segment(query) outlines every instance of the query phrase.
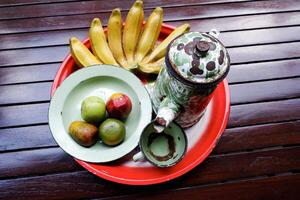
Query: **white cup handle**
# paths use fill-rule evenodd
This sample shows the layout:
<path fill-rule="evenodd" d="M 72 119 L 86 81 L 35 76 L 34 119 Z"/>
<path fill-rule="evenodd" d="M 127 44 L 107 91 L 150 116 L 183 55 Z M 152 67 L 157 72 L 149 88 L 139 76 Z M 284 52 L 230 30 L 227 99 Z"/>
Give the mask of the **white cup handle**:
<path fill-rule="evenodd" d="M 144 159 L 144 156 L 142 152 L 141 151 L 137 153 L 132 157 L 134 158 L 132 158 L 134 162 L 136 162 L 140 160 Z"/>

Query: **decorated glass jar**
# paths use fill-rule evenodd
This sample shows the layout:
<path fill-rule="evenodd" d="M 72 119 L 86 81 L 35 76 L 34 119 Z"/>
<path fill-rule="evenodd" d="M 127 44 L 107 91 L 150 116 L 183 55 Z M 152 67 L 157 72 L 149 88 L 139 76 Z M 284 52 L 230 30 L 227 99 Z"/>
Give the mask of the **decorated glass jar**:
<path fill-rule="evenodd" d="M 154 111 L 157 115 L 155 120 L 160 126 L 165 127 L 174 120 L 185 129 L 197 123 L 204 113 L 216 87 L 225 77 L 229 71 L 230 63 L 230 59 L 227 51 L 223 44 L 217 38 L 219 33 L 214 29 L 209 33 L 193 32 L 189 32 L 182 35 L 173 40 L 168 47 L 164 64 L 154 85 L 149 88 Z"/>

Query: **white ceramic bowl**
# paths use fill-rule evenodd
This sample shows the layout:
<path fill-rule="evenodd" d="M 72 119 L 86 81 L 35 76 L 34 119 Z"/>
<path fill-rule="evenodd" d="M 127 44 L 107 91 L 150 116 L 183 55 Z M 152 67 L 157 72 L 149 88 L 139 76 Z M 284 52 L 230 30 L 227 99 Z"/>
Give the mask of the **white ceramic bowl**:
<path fill-rule="evenodd" d="M 100 163 L 112 161 L 122 157 L 134 149 L 138 145 L 139 139 L 143 129 L 151 120 L 152 110 L 150 97 L 142 83 L 134 74 L 124 69 L 110 65 L 97 65 L 85 68 L 76 71 L 72 74 L 59 86 L 51 100 L 49 110 L 49 124 L 53 137 L 61 148 L 73 157 L 87 162 Z M 120 92 L 129 96 L 132 102 L 132 110 L 125 122 L 126 130 L 126 136 L 124 141 L 120 145 L 113 147 L 109 147 L 98 141 L 96 144 L 89 148 L 83 147 L 76 143 L 71 137 L 68 132 L 68 128 L 71 122 L 78 120 L 82 120 L 80 111 L 81 107 L 81 103 L 87 96 L 100 96 L 105 102 L 114 92 Z"/>

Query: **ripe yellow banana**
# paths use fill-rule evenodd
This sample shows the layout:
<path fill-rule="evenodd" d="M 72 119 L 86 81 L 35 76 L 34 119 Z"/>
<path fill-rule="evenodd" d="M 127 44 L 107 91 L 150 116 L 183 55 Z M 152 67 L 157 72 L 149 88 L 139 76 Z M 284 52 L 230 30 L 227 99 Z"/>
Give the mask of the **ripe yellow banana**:
<path fill-rule="evenodd" d="M 141 72 L 146 73 L 151 73 L 158 74 L 162 66 L 164 65 L 165 57 L 163 57 L 158 60 L 152 63 L 144 63 L 142 62 L 138 63 L 138 68 Z"/>
<path fill-rule="evenodd" d="M 102 63 L 89 51 L 89 50 L 84 44 L 75 37 L 71 37 L 69 41 L 70 45 L 71 54 L 76 63 L 79 67 L 86 67 L 91 65 L 100 64 Z"/>
<path fill-rule="evenodd" d="M 113 10 L 108 22 L 108 43 L 111 50 L 115 59 L 116 59 L 121 66 L 128 69 L 128 65 L 124 54 L 123 52 L 122 41 L 122 19 L 121 12 L 119 8 L 117 8 Z"/>
<path fill-rule="evenodd" d="M 137 50 L 135 56 L 135 62 L 140 62 L 147 54 L 150 50 L 152 50 L 159 36 L 163 18 L 163 10 L 160 6 L 154 9 L 154 10 L 147 20 L 145 27 L 138 44 Z"/>
<path fill-rule="evenodd" d="M 94 54 L 95 55 L 105 64 L 110 64 L 119 66 L 115 59 L 114 58 L 112 53 L 108 45 L 105 34 L 103 30 L 101 22 L 99 18 L 94 18 L 91 24 L 91 26 L 89 30 L 89 35 L 91 43 L 92 50 Z"/>
<path fill-rule="evenodd" d="M 123 35 L 123 45 L 125 56 L 126 54 L 127 61 L 129 65 L 130 66 L 134 68 L 136 64 L 135 62 L 134 64 L 134 57 L 135 51 L 138 41 L 141 30 L 144 17 L 143 4 L 142 0 L 137 0 L 133 5 L 129 11 L 126 18 Z"/>
<path fill-rule="evenodd" d="M 166 51 L 167 47 L 171 41 L 175 39 L 178 36 L 190 30 L 190 25 L 188 24 L 183 24 L 175 29 L 170 35 L 153 50 L 149 56 L 150 57 L 147 57 L 141 62 L 146 63 L 150 63 L 155 61 L 165 56 Z"/>

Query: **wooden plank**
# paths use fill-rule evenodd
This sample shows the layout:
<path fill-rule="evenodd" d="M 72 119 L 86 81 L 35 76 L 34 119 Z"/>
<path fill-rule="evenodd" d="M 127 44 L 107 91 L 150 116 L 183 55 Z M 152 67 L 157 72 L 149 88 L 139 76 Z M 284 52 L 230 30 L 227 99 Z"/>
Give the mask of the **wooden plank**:
<path fill-rule="evenodd" d="M 230 71 L 227 77 L 229 82 L 232 83 L 237 83 L 253 81 L 271 80 L 272 79 L 284 78 L 295 77 L 300 75 L 300 68 L 298 67 L 300 64 L 300 59 L 297 59 L 293 60 L 283 60 L 279 61 L 267 62 L 248 64 L 235 65 L 231 66 Z"/>
<path fill-rule="evenodd" d="M 191 0 L 184 2 L 180 0 L 176 0 L 168 1 L 166 0 L 158 2 L 154 0 L 148 0 L 144 2 L 145 7 L 146 6 L 163 6 L 161 5 L 168 6 L 180 6 L 189 5 L 186 2 L 190 4 L 200 4 L 198 5 L 205 4 L 210 4 L 223 3 L 234 2 L 251 1 L 249 0 L 202 0 L 200 3 L 196 0 Z M 27 5 L 34 5 L 39 4 L 37 5 L 44 4 L 52 4 L 61 3 L 68 2 L 66 3 L 79 1 L 81 0 L 29 0 L 31 1 L 25 0 L 2 0 L 0 3 L 0 7 L 20 6 L 24 7 Z M 123 0 L 118 2 L 112 1 L 109 2 L 115 6 L 112 8 L 119 7 L 120 7 L 120 4 L 124 6 L 124 3 L 128 4 L 129 2 L 132 3 L 132 1 L 128 0 Z M 105 5 L 105 1 L 98 0 L 98 3 L 103 4 L 106 6 L 111 6 L 110 4 L 106 4 Z M 87 2 L 92 0 L 85 0 L 86 4 Z M 43 6 L 42 9 L 46 9 Z"/>
<path fill-rule="evenodd" d="M 251 46 L 247 47 L 233 48 L 228 49 L 230 55 L 232 59 L 232 63 L 243 63 L 256 62 L 268 60 L 284 59 L 291 58 L 299 58 L 300 52 L 300 48 L 298 48 L 300 43 L 296 42 L 291 43 L 274 44 L 270 45 L 261 45 L 253 47 Z"/>
<path fill-rule="evenodd" d="M 57 62 L 61 62 L 66 56 L 69 52 L 69 48 L 66 46 L 59 46 L 55 47 L 35 48 L 30 49 L 26 49 L 10 50 L 0 51 L 0 66 L 20 65 L 35 64 L 39 64 Z"/>
<path fill-rule="evenodd" d="M 18 6 L 33 4 L 42 4 L 55 3 L 59 2 L 76 1 L 80 1 L 78 0 L 1 0 L 0 5 L 0 7 Z"/>
<path fill-rule="evenodd" d="M 229 121 L 227 127 L 238 127 L 242 126 L 259 124 L 277 122 L 285 121 L 294 120 L 300 119 L 300 99 L 291 99 L 289 100 L 278 101 L 272 102 L 266 102 L 262 103 L 248 104 L 236 106 L 231 106 L 231 113 Z"/>
<path fill-rule="evenodd" d="M 64 3 L 58 2 L 60 3 L 43 4 L 27 5 L 16 7 L 3 8 L 2 9 L 0 5 L 0 19 L 15 19 L 33 17 L 58 16 L 56 15 L 68 15 L 105 12 L 109 12 L 113 9 L 117 7 L 121 8 L 123 11 L 127 11 L 134 2 L 130 0 L 126 0 L 121 1 L 117 0 L 112 0 L 110 1 L 91 1 L 77 2 L 72 1 Z M 236 0 L 232 1 L 218 0 L 204 0 L 200 2 L 196 0 L 188 0 L 183 2 L 179 0 L 171 1 L 169 0 L 159 1 L 148 0 L 144 2 L 144 9 L 153 8 L 157 6 L 164 7 L 173 7 L 193 5 L 203 5 L 220 3 L 243 2 L 248 0 Z M 269 3 L 262 2 L 258 4 L 262 7 L 273 6 L 273 5 Z M 32 10 L 43 11 L 41 12 L 32 12 Z M 285 5 L 282 8 L 284 9 Z"/>
<path fill-rule="evenodd" d="M 0 105 L 3 104 L 8 104 L 25 103 L 34 102 L 49 101 L 50 99 L 50 92 L 52 83 L 50 82 L 45 82 L 47 83 L 22 84 L 14 85 L 0 86 Z"/>
<path fill-rule="evenodd" d="M 0 157 L 2 157 L 4 162 L 0 162 L 0 172 L 1 170 L 0 178 L 2 179 L 8 177 L 12 177 L 34 175 L 39 175 L 43 174 L 60 172 L 65 171 L 71 171 L 78 170 L 82 169 L 75 161 L 72 157 L 65 153 L 62 149 L 55 147 L 56 148 L 51 148 L 35 150 L 31 150 L 15 152 L 7 153 L 1 153 Z"/>
<path fill-rule="evenodd" d="M 50 31 L 27 33 L 12 34 L 6 35 L 0 35 L 0 40 L 2 41 L 0 45 L 0 49 L 4 50 L 5 49 L 23 48 L 38 47 L 56 45 L 68 45 L 69 43 L 69 38 L 74 36 L 75 37 L 80 38 L 78 39 L 83 40 L 88 37 L 88 30 L 89 29 L 86 28 L 82 29 L 61 30 L 57 31 Z"/>
<path fill-rule="evenodd" d="M 292 121 L 279 123 L 267 124 L 254 126 L 250 126 L 238 128 L 234 128 L 226 129 L 222 136 L 213 153 L 215 154 L 231 152 L 247 150 L 250 150 L 258 148 L 263 148 L 284 145 L 291 145 L 300 144 L 300 120 L 295 120 L 297 121 Z"/>
<path fill-rule="evenodd" d="M 300 18 L 300 12 L 288 12 L 286 13 L 263 14 L 257 15 L 243 16 L 227 17 L 217 18 L 201 19 L 187 20 L 187 19 L 171 23 L 172 25 L 177 26 L 184 23 L 189 23 L 191 26 L 191 30 L 200 31 L 204 31 L 203 27 L 205 27 L 205 30 L 210 30 L 215 28 L 222 31 L 229 31 L 242 30 L 262 28 L 269 28 L 283 26 L 290 26 L 299 25 Z M 165 20 L 168 24 L 167 20 Z"/>
<path fill-rule="evenodd" d="M 12 20 L 0 21 L 0 26 L 4 28 L 0 30 L 0 34 L 22 33 L 23 32 L 44 31 L 64 29 L 89 27 L 91 22 L 93 18 L 98 17 L 102 19 L 103 21 L 103 25 L 105 25 L 109 16 L 109 13 L 99 13 L 97 14 L 81 15 L 63 16 L 53 17 L 26 19 L 20 19 Z"/>
<path fill-rule="evenodd" d="M 60 63 L 57 63 L 53 64 L 44 64 L 34 65 L 23 67 L 0 68 L 0 72 L 1 76 L 0 81 L 0 85 L 7 84 L 25 83 L 28 82 L 48 81 L 52 81 L 53 80 L 58 69 L 60 65 Z"/>
<path fill-rule="evenodd" d="M 12 19 L 32 17 L 40 17 L 62 15 L 67 15 L 82 14 L 100 12 L 108 12 L 112 9 L 116 7 L 120 7 L 124 10 L 128 10 L 133 2 L 127 1 L 121 1 L 112 0 L 114 1 L 100 3 L 96 1 L 82 2 L 68 2 L 64 4 L 53 4 L 16 7 L 12 9 L 13 8 L 0 8 L 1 13 L 0 19 Z M 205 10 L 209 13 L 214 13 L 215 9 L 219 10 L 220 14 L 228 15 L 228 12 L 224 12 L 226 9 L 231 10 L 231 14 L 236 12 L 240 15 L 242 14 L 246 14 L 258 12 L 266 12 L 287 11 L 296 10 L 298 5 L 296 1 L 290 0 L 279 6 L 275 6 L 279 2 L 270 2 L 266 1 L 252 2 L 234 3 L 226 2 L 226 4 L 215 5 L 211 6 L 209 5 L 205 5 L 206 10 L 201 5 L 194 10 L 198 10 L 202 9 Z M 168 1 L 156 3 L 157 2 L 147 2 L 146 0 L 144 8 L 152 8 L 156 6 L 169 7 L 180 6 L 195 5 L 207 4 L 207 2 L 201 2 L 201 3 L 193 1 L 182 3 Z M 43 10 L 43 12 L 31 12 L 32 9 Z M 247 12 L 243 11 L 239 12 L 239 9 L 243 9 L 247 7 Z M 19 15 L 14 14 L 19 12 Z M 75 8 L 81 8 L 79 9 L 73 9 Z"/>
<path fill-rule="evenodd" d="M 221 41 L 222 41 L 224 45 L 229 47 L 249 45 L 257 45 L 274 43 L 283 42 L 299 41 L 300 40 L 300 36 L 294 33 L 300 31 L 300 27 L 284 27 L 282 28 L 275 28 L 263 29 L 251 30 L 236 32 L 225 32 L 221 33 L 219 37 Z"/>
<path fill-rule="evenodd" d="M 28 125 L 33 124 L 48 123 L 48 108 L 49 104 L 47 103 L 43 103 L 39 104 L 35 104 L 16 106 L 0 107 L 0 128 L 15 126 Z"/>
<path fill-rule="evenodd" d="M 2 129 L 0 130 L 1 134 L 0 135 L 0 152 L 15 150 L 31 148 L 39 148 L 44 147 L 57 146 L 57 145 L 52 136 L 48 125 L 41 125 L 37 126 L 33 126 L 16 128 Z"/>
<path fill-rule="evenodd" d="M 254 47 L 250 46 L 242 47 L 228 48 L 231 59 L 231 64 L 238 64 L 256 62 L 269 61 L 282 59 L 286 59 L 299 58 L 300 52 L 300 42 L 293 42 L 289 43 L 285 43 L 264 45 L 258 45 Z M 69 46 L 56 46 L 54 47 L 44 47 L 24 49 L 6 50 L 0 51 L 0 66 L 5 67 L 11 66 L 15 66 L 44 63 L 61 62 L 69 52 Z"/>
<path fill-rule="evenodd" d="M 191 25 L 197 30 L 201 30 L 204 25 L 207 29 L 216 28 L 220 30 L 238 30 L 250 28 L 267 27 L 290 25 L 299 25 L 299 21 L 298 17 L 300 14 L 299 12 L 293 12 L 270 14 L 247 16 L 237 16 L 233 18 L 234 15 L 247 14 L 259 12 L 267 12 L 264 8 L 256 11 L 255 7 L 249 8 L 246 6 L 238 8 L 234 7 L 225 8 L 227 4 L 220 4 L 224 10 L 219 10 L 222 8 L 211 4 L 211 10 L 207 10 L 207 6 L 199 6 L 197 7 L 191 6 L 184 9 L 172 8 L 166 8 L 165 11 L 164 22 L 167 22 L 177 20 L 186 20 L 197 19 L 190 22 Z M 86 28 L 90 26 L 90 23 L 93 18 L 98 17 L 102 19 L 104 25 L 105 25 L 110 14 L 108 13 L 97 13 L 95 14 L 76 15 L 66 16 L 49 17 L 39 18 L 21 19 L 0 21 L 0 27 L 4 27 L 0 30 L 0 34 L 22 33 L 26 32 L 55 30 L 79 28 Z M 298 4 L 293 7 L 287 7 L 292 10 L 298 8 L 299 4 Z M 147 17 L 150 11 L 148 10 L 144 13 Z M 221 18 L 210 19 L 213 17 L 223 17 Z M 180 25 L 185 21 L 179 21 Z M 232 19 L 232 23 L 228 22 Z M 276 6 L 273 6 L 274 10 Z M 272 13 L 272 7 L 270 11 Z M 175 26 L 178 23 L 174 23 Z M 224 17 L 225 16 L 231 16 L 229 17 Z"/>
<path fill-rule="evenodd" d="M 296 98 L 300 97 L 300 88 L 296 86 L 300 85 L 300 78 L 293 78 L 289 79 L 277 80 L 269 81 L 248 83 L 231 85 L 229 86 L 231 99 L 231 104 L 233 105 L 259 102 L 276 100 L 280 99 L 280 100 L 292 98 Z M 0 86 L 0 105 L 27 103 L 44 102 L 50 100 L 50 93 L 52 82 L 43 82 L 41 83 L 34 83 L 26 84 L 10 85 Z"/>
<path fill-rule="evenodd" d="M 62 45 L 68 45 L 69 37 L 75 36 L 82 40 L 88 37 L 88 29 L 75 29 L 70 30 L 66 30 L 45 32 L 25 33 L 18 34 L 0 35 L 0 49 L 5 50 L 18 48 L 41 47 L 45 46 Z M 284 27 L 282 28 L 277 28 L 263 29 L 243 31 L 225 32 L 221 33 L 219 38 L 225 46 L 229 47 L 251 45 L 257 45 L 274 43 L 285 42 L 299 41 L 300 39 L 299 34 L 294 34 L 300 31 L 300 27 Z M 204 27 L 202 27 L 201 31 L 210 31 Z M 272 37 L 269 36 L 272 35 Z"/>
<path fill-rule="evenodd" d="M 300 78 L 292 78 L 294 79 L 289 79 L 270 81 L 241 84 L 230 85 L 230 97 L 232 105 L 259 102 L 269 101 L 281 99 L 287 99 L 300 97 L 300 87 L 298 87 L 300 84 Z"/>
<path fill-rule="evenodd" d="M 291 200 L 293 199 L 297 199 L 298 195 L 300 180 L 300 174 L 289 174 L 291 175 L 286 175 L 271 177 L 266 177 L 248 180 L 244 180 L 218 184 L 219 185 L 213 185 L 194 187 L 189 187 L 177 190 L 172 190 L 164 191 L 156 190 L 156 192 L 145 193 L 127 196 L 112 198 L 111 199 L 115 200 L 119 199 L 126 200 L 138 200 L 142 198 L 146 200 L 158 199 L 159 200 L 170 198 L 174 200 L 189 199 L 189 200 L 208 199 L 212 200 L 225 199 L 231 200 L 233 196 L 236 199 L 250 200 L 257 199 L 267 199 L 278 200 L 287 199 Z"/>
<path fill-rule="evenodd" d="M 37 177 L 29 177 L 17 179 L 5 180 L 0 180 L 0 191 L 2 199 L 8 198 L 12 198 L 12 196 L 17 199 L 17 198 L 36 199 L 71 199 L 103 197 L 106 193 L 116 192 L 116 189 L 127 188 L 127 193 L 132 192 L 134 187 L 127 187 L 122 185 L 111 183 L 97 177 L 86 171 L 81 172 L 76 172 L 61 174 L 46 175 Z"/>
<path fill-rule="evenodd" d="M 13 193 L 15 198 L 21 197 L 26 198 L 40 198 L 47 195 L 47 199 L 57 199 L 57 197 L 66 199 L 75 198 L 93 198 L 97 197 L 101 198 L 129 194 L 137 194 L 141 195 L 146 192 L 148 195 L 150 191 L 159 191 L 162 193 L 168 193 L 169 190 L 176 190 L 186 188 L 191 188 L 190 186 L 195 185 L 204 184 L 203 176 L 202 178 L 200 174 L 206 172 L 200 169 L 213 159 L 211 157 L 207 162 L 193 170 L 192 172 L 182 177 L 176 181 L 172 181 L 168 183 L 153 186 L 139 187 L 139 191 L 136 187 L 131 187 L 108 182 L 97 177 L 85 171 L 81 172 L 75 172 L 40 176 L 36 177 L 30 177 L 0 181 L 1 186 L 0 191 L 3 197 L 11 196 Z M 291 163 L 297 163 L 297 168 L 299 167 L 299 163 L 298 159 L 291 160 L 288 158 L 283 158 L 281 157 L 286 154 L 280 154 L 281 156 L 271 157 L 267 154 L 265 154 L 261 157 L 250 158 L 249 161 L 244 161 L 248 159 L 243 157 L 244 163 L 235 163 L 239 160 L 232 159 L 232 163 L 228 163 L 230 159 L 228 161 L 222 169 L 222 163 L 213 165 L 215 172 L 211 175 L 206 175 L 211 179 L 213 177 L 225 175 L 226 176 L 224 172 L 228 169 L 227 165 L 229 165 L 230 171 L 236 174 L 235 167 L 243 172 L 238 175 L 244 175 L 256 167 L 265 171 L 269 172 L 264 166 L 273 168 L 272 165 L 278 166 L 274 171 L 281 171 L 279 165 L 287 166 Z M 283 160 L 290 163 L 288 164 L 280 164 Z M 265 191 L 271 184 L 265 184 Z M 204 185 L 201 187 L 206 187 L 210 185 Z M 254 174 L 259 174 L 259 172 L 254 172 Z M 212 185 L 217 188 L 215 184 L 209 184 Z M 219 160 L 223 160 L 221 156 Z M 240 164 L 244 168 L 239 167 Z M 250 164 L 250 166 L 246 166 L 246 164 Z"/>

